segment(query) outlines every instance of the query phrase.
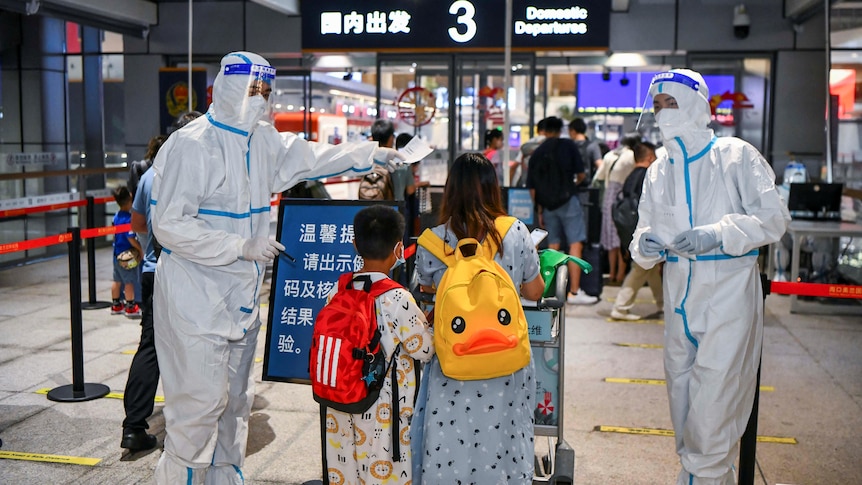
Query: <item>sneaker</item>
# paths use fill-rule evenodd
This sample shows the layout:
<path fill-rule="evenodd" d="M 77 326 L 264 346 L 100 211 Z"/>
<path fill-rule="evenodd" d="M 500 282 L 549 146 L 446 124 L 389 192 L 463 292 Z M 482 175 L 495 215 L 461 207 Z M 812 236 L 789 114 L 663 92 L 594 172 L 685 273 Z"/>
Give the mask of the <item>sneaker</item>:
<path fill-rule="evenodd" d="M 610 315 L 612 319 L 617 320 L 632 321 L 641 320 L 642 316 L 631 313 L 625 310 L 612 309 Z"/>
<path fill-rule="evenodd" d="M 650 320 L 664 320 L 664 314 L 663 310 L 659 310 L 655 312 L 644 317 L 643 318 Z"/>
<path fill-rule="evenodd" d="M 132 305 L 127 305 L 125 309 L 125 315 L 127 318 L 136 319 L 141 318 L 142 313 L 139 305 L 136 303 Z"/>
<path fill-rule="evenodd" d="M 114 315 L 123 314 L 124 312 L 124 308 L 122 304 L 118 303 L 119 304 L 113 304 L 111 307 L 111 314 Z"/>
<path fill-rule="evenodd" d="M 567 301 L 568 304 L 577 305 L 589 305 L 597 303 L 600 299 L 597 297 L 588 295 L 582 290 L 578 290 L 577 294 L 570 293 L 568 294 Z"/>

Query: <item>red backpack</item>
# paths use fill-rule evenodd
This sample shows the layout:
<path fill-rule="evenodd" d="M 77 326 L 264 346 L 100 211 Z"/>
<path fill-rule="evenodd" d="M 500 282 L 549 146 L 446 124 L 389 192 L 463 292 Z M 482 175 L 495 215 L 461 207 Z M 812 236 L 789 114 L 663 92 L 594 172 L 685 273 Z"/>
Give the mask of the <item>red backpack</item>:
<path fill-rule="evenodd" d="M 321 309 L 314 324 L 309 362 L 310 377 L 314 399 L 322 405 L 339 411 L 356 414 L 366 411 L 377 399 L 388 369 L 384 350 L 380 342 L 381 334 L 378 328 L 375 307 L 375 298 L 388 291 L 403 286 L 388 278 L 372 283 L 369 274 L 354 277 L 353 273 L 345 273 L 338 278 L 338 290 L 330 302 Z M 357 282 L 361 283 L 361 288 L 354 287 Z"/>

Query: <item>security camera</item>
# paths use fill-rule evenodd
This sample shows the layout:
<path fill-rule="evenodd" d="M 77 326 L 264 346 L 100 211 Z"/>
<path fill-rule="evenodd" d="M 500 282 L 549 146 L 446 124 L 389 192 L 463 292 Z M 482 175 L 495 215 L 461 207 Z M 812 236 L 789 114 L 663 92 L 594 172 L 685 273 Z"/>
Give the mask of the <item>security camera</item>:
<path fill-rule="evenodd" d="M 736 38 L 743 39 L 749 35 L 750 29 L 750 18 L 747 12 L 747 10 L 744 4 L 740 4 L 734 7 L 733 25 L 734 31 L 734 35 Z"/>
<path fill-rule="evenodd" d="M 620 78 L 619 82 L 622 87 L 628 86 L 627 85 L 629 84 L 629 80 L 626 74 L 627 68 L 623 67 L 621 80 Z"/>

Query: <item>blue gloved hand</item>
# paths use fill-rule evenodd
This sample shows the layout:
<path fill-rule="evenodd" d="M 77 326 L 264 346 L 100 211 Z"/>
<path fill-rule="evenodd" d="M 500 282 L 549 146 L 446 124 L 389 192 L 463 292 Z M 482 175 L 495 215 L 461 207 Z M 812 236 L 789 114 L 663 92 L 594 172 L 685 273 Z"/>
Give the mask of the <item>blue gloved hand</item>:
<path fill-rule="evenodd" d="M 721 242 L 720 237 L 720 233 L 716 225 L 707 225 L 703 226 L 698 226 L 682 233 L 675 237 L 671 244 L 675 250 L 681 253 L 686 253 L 694 255 L 702 254 L 710 251 L 720 246 Z"/>
<path fill-rule="evenodd" d="M 639 242 L 639 246 L 640 252 L 646 256 L 659 256 L 665 248 L 665 245 L 654 233 L 646 232 L 641 235 Z"/>

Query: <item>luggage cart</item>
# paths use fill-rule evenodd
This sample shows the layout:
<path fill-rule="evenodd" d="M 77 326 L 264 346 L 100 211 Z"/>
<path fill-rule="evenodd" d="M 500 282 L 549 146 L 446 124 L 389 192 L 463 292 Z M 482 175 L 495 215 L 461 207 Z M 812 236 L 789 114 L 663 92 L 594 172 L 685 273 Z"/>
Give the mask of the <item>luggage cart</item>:
<path fill-rule="evenodd" d="M 524 308 L 529 327 L 533 357 L 536 373 L 536 408 L 534 412 L 535 423 L 534 428 L 535 440 L 537 444 L 540 437 L 547 437 L 549 445 L 547 454 L 536 454 L 535 462 L 534 484 L 572 484 L 574 480 L 575 450 L 564 440 L 564 395 L 565 307 L 568 284 L 568 269 L 564 263 L 557 268 L 554 283 L 554 297 L 544 297 L 535 303 L 525 304 Z M 552 446 L 552 439 L 557 441 Z"/>
<path fill-rule="evenodd" d="M 575 450 L 563 439 L 563 411 L 565 324 L 565 308 L 568 285 L 568 270 L 566 264 L 557 267 L 553 286 L 554 296 L 542 298 L 536 302 L 521 299 L 529 327 L 537 383 L 534 433 L 535 437 L 534 442 L 538 442 L 539 437 L 547 437 L 549 444 L 549 452 L 545 455 L 535 455 L 534 484 L 551 484 L 568 485 L 574 483 Z M 411 279 L 409 287 L 423 312 L 433 308 L 435 295 L 420 292 L 415 269 L 410 269 Z M 557 442 L 550 446 L 552 440 Z"/>

